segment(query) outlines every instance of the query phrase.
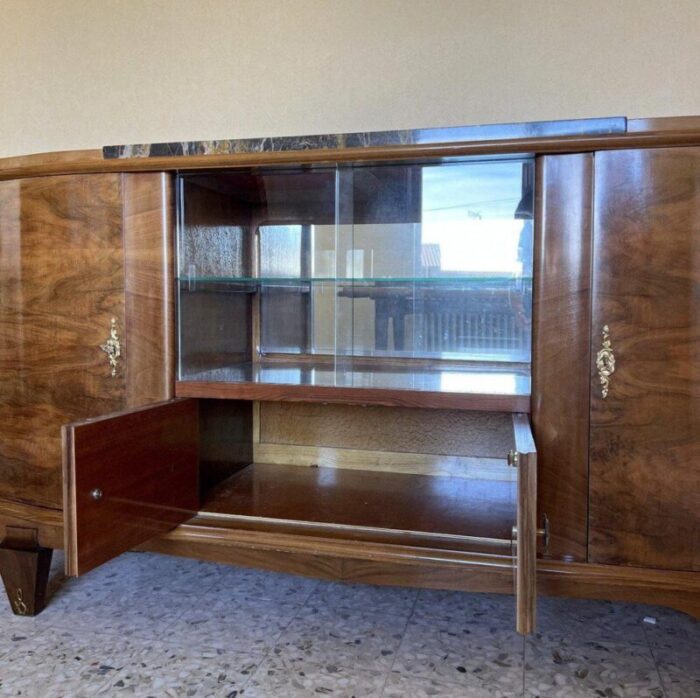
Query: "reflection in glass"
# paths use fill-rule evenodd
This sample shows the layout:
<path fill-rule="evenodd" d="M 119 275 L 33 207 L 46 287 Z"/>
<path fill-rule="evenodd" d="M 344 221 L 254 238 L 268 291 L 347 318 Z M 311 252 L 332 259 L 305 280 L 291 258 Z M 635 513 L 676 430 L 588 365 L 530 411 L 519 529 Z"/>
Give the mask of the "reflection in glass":
<path fill-rule="evenodd" d="M 180 340 L 181 378 L 190 378 L 217 369 L 217 380 L 243 380 L 243 372 L 263 381 L 266 361 L 277 361 L 270 369 L 279 377 L 284 357 L 308 357 L 319 376 L 334 373 L 333 384 L 364 382 L 412 388 L 412 375 L 433 372 L 440 390 L 458 393 L 461 375 L 487 365 L 491 373 L 505 370 L 501 380 L 512 384 L 530 362 L 533 243 L 533 162 L 527 159 L 453 163 L 356 166 L 299 170 L 249 171 L 181 176 L 179 234 Z M 407 358 L 421 363 L 401 365 Z"/>

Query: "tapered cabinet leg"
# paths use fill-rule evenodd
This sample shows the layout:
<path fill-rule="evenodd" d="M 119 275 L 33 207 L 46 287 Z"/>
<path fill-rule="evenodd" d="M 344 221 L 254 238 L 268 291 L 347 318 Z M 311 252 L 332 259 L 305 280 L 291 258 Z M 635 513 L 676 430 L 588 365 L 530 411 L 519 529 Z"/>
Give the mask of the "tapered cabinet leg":
<path fill-rule="evenodd" d="M 6 536 L 0 545 L 0 573 L 13 611 L 16 615 L 35 616 L 45 608 L 49 575 L 53 549 L 41 547 L 38 543 L 36 529 L 29 529 L 7 526 Z"/>

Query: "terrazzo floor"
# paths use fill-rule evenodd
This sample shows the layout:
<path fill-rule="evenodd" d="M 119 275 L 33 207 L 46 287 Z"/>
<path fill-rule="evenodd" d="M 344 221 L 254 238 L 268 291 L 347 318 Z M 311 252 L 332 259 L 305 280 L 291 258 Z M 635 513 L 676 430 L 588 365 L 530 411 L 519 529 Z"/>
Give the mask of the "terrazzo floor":
<path fill-rule="evenodd" d="M 328 696 L 509 698 L 513 697 L 700 698 L 700 622 L 668 609 L 628 604 L 555 599 L 540 599 L 537 634 L 525 639 L 515 634 L 513 598 L 491 595 L 346 585 L 145 553 L 129 553 L 77 580 L 63 580 L 61 554 L 54 556 L 50 606 L 35 619 L 12 616 L 3 592 L 0 611 L 0 695 L 36 698 L 99 696 L 190 696 L 267 697 Z M 646 616 L 657 618 L 655 626 L 643 620 Z"/>

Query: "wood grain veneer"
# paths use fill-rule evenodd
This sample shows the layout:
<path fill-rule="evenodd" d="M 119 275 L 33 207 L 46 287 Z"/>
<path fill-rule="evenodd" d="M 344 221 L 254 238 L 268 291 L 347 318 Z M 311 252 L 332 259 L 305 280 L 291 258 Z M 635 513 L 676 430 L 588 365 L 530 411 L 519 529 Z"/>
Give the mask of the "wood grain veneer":
<path fill-rule="evenodd" d="M 99 347 L 109 337 L 110 319 L 115 317 L 120 335 L 124 333 L 124 261 L 122 239 L 122 195 L 120 174 L 86 176 L 52 177 L 0 184 L 0 497 L 57 508 L 61 507 L 60 428 L 65 422 L 121 408 L 125 398 L 125 379 L 122 367 L 112 378 L 106 356 Z"/>
<path fill-rule="evenodd" d="M 334 468 L 254 463 L 229 478 L 208 494 L 201 511 L 213 514 L 233 515 L 239 518 L 308 522 L 353 527 L 372 528 L 497 539 L 509 543 L 516 516 L 516 484 L 514 480 L 483 480 L 351 470 Z M 493 470 L 508 469 L 504 459 L 499 461 L 494 460 Z"/>
<path fill-rule="evenodd" d="M 241 530 L 222 521 L 197 517 L 172 531 L 148 542 L 141 548 L 157 552 L 333 580 L 384 585 L 401 585 L 437 589 L 450 589 L 477 592 L 514 593 L 513 563 L 510 556 L 452 552 L 422 547 L 401 546 L 308 536 Z M 537 560 L 537 594 L 667 605 L 700 617 L 700 581 L 695 573 L 548 560 Z"/>
<path fill-rule="evenodd" d="M 64 423 L 172 397 L 174 378 L 174 347 L 172 283 L 172 187 L 168 174 L 102 175 L 50 177 L 0 183 L 0 498 L 60 509 L 61 505 L 61 457 L 60 428 Z M 109 337 L 111 318 L 115 318 L 122 351 L 114 377 L 101 346 Z"/>
<path fill-rule="evenodd" d="M 9 500 L 0 499 L 0 540 L 6 537 L 8 528 L 18 527 L 35 530 L 38 536 L 37 540 L 40 546 L 48 548 L 63 548 L 63 518 L 61 512 L 56 509 L 31 505 Z"/>
<path fill-rule="evenodd" d="M 126 338 L 126 407 L 134 407 L 171 398 L 174 390 L 176 351 L 175 342 L 173 283 L 174 263 L 174 201 L 173 182 L 170 175 L 163 173 L 124 174 L 123 181 L 123 214 Z"/>
<path fill-rule="evenodd" d="M 378 405 L 400 407 L 418 407 L 436 409 L 471 410 L 501 412 L 530 412 L 530 397 L 526 395 L 476 394 L 363 388 L 350 388 L 321 386 L 191 381 L 177 381 L 174 393 L 179 397 L 218 398 L 229 398 L 245 400 L 307 402 L 322 402 L 357 405 Z"/>
<path fill-rule="evenodd" d="M 516 617 L 516 630 L 522 634 L 534 633 L 536 622 L 536 596 L 537 522 L 537 452 L 531 431 L 528 415 L 516 414 L 513 418 L 514 441 L 517 458 L 517 544 L 516 591 L 517 600 Z"/>
<path fill-rule="evenodd" d="M 198 475 L 198 407 L 196 401 L 175 400 L 63 426 L 65 504 L 64 511 L 66 570 L 69 575 L 80 575 L 190 518 L 199 509 Z"/>
<path fill-rule="evenodd" d="M 593 279 L 591 456 L 590 469 L 590 561 L 601 563 L 682 570 L 700 570 L 700 352 L 700 147 L 596 154 L 595 176 L 594 267 Z M 595 360 L 602 343 L 602 328 L 607 325 L 616 362 L 607 398 L 603 399 Z"/>
<path fill-rule="evenodd" d="M 548 553 L 551 557 L 583 561 L 587 560 L 588 491 L 590 324 L 590 292 L 592 228 L 593 154 L 547 156 L 539 158 L 537 164 L 533 309 L 532 423 L 538 450 L 538 506 L 541 513 L 546 513 L 551 523 L 551 537 Z"/>

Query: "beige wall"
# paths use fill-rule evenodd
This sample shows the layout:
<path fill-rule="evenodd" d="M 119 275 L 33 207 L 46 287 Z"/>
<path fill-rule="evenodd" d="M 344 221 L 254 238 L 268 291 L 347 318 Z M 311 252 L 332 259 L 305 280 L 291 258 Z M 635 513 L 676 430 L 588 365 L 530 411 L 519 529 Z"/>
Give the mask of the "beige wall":
<path fill-rule="evenodd" d="M 612 115 L 656 116 L 700 113 L 700 0 L 0 0 L 0 156 L 55 150 L 98 147 L 104 144 L 327 132 Z"/>

